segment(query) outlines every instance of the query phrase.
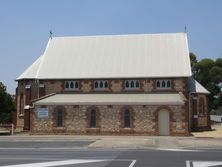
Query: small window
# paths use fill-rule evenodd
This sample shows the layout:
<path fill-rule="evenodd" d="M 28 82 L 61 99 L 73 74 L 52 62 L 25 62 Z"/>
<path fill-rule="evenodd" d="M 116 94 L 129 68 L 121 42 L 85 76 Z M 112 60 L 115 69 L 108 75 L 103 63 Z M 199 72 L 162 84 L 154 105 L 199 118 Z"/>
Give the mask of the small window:
<path fill-rule="evenodd" d="M 136 81 L 136 88 L 139 88 L 139 81 Z"/>
<path fill-rule="evenodd" d="M 134 88 L 134 83 L 135 82 L 131 81 L 131 86 L 130 84 L 131 88 Z"/>
<path fill-rule="evenodd" d="M 100 88 L 103 88 L 103 82 L 100 82 Z"/>
<path fill-rule="evenodd" d="M 79 87 L 78 82 L 75 82 L 75 88 L 78 89 Z"/>
<path fill-rule="evenodd" d="M 157 86 L 159 89 L 160 85 L 160 81 L 157 81 Z"/>
<path fill-rule="evenodd" d="M 94 110 L 93 109 L 90 113 L 90 126 L 91 128 L 95 128 L 96 126 L 96 111 Z"/>
<path fill-rule="evenodd" d="M 72 81 L 70 84 L 70 88 L 73 89 L 74 87 L 74 83 Z"/>
<path fill-rule="evenodd" d="M 108 81 L 104 80 L 99 80 L 94 82 L 95 88 L 94 86 L 95 90 L 107 90 L 108 88 L 108 84 L 109 86 Z"/>
<path fill-rule="evenodd" d="M 98 88 L 98 82 L 95 82 L 95 88 Z"/>
<path fill-rule="evenodd" d="M 131 115 L 129 110 L 127 110 L 129 109 L 125 110 L 124 115 L 124 127 L 126 128 L 130 128 L 130 116 L 131 118 L 130 114 Z"/>
<path fill-rule="evenodd" d="M 137 80 L 126 80 L 125 83 L 125 89 L 139 89 L 140 85 L 139 81 Z"/>
<path fill-rule="evenodd" d="M 69 83 L 67 81 L 65 84 L 65 88 L 68 89 L 69 89 Z"/>
<path fill-rule="evenodd" d="M 168 88 L 171 87 L 170 81 L 167 81 L 167 86 Z"/>
<path fill-rule="evenodd" d="M 109 82 L 105 81 L 105 88 L 108 88 L 108 83 Z"/>
<path fill-rule="evenodd" d="M 165 85 L 165 81 L 162 81 L 162 86 L 164 89 Z"/>
<path fill-rule="evenodd" d="M 126 88 L 129 88 L 129 83 L 130 82 L 126 81 Z"/>
<path fill-rule="evenodd" d="M 166 90 L 164 89 L 169 89 L 167 90 L 171 89 L 171 81 L 169 80 L 157 80 L 156 83 L 156 88 L 162 90 L 160 89 Z"/>
<path fill-rule="evenodd" d="M 63 127 L 63 111 L 62 110 L 58 110 L 56 114 L 56 127 Z"/>

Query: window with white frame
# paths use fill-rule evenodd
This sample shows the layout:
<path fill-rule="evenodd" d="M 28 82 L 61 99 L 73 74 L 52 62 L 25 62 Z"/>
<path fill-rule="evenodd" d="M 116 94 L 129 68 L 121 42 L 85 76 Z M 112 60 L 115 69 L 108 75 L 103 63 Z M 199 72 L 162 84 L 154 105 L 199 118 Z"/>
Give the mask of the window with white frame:
<path fill-rule="evenodd" d="M 65 90 L 79 90 L 79 82 L 77 81 L 65 81 L 65 86 L 64 84 Z"/>
<path fill-rule="evenodd" d="M 156 80 L 156 89 L 171 89 L 171 80 Z"/>
<path fill-rule="evenodd" d="M 107 90 L 109 85 L 108 81 L 106 80 L 98 80 L 94 81 L 94 89 L 97 90 Z"/>
<path fill-rule="evenodd" d="M 140 84 L 139 80 L 125 80 L 125 89 L 139 89 L 140 85 Z"/>

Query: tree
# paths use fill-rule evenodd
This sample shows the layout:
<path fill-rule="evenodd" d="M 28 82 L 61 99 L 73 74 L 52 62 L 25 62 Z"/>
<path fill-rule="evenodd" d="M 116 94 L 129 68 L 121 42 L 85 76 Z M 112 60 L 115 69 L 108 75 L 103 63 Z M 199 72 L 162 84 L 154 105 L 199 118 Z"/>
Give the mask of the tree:
<path fill-rule="evenodd" d="M 15 104 L 12 97 L 11 96 L 11 95 L 6 92 L 6 88 L 2 82 L 0 82 L 0 123 L 11 123 L 12 121 L 12 115 L 13 113 L 11 112 L 15 111 Z"/>
<path fill-rule="evenodd" d="M 209 101 L 209 105 L 210 109 L 215 109 L 219 107 L 222 103 L 220 98 L 221 94 L 222 78 L 222 59 L 220 58 L 219 58 L 215 61 L 211 59 L 203 59 L 195 64 L 193 68 L 195 69 L 194 74 L 193 72 L 193 77 L 199 82 L 208 90 L 210 91 L 210 94 L 208 95 Z M 192 65 L 192 61 L 191 59 L 191 63 Z"/>
<path fill-rule="evenodd" d="M 190 60 L 192 73 L 194 76 L 196 72 L 195 66 L 197 62 L 197 59 L 195 54 L 191 52 L 189 55 L 190 56 Z"/>

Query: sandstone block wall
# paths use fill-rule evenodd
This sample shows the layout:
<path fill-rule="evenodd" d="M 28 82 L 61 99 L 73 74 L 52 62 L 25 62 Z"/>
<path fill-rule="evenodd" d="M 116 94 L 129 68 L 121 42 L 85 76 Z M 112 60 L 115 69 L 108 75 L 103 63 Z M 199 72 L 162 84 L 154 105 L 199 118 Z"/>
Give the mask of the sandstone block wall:
<path fill-rule="evenodd" d="M 132 108 L 134 120 L 132 128 L 127 128 L 125 129 L 121 127 L 123 120 L 121 116 L 122 111 L 125 106 L 96 106 L 97 110 L 100 114 L 99 115 L 99 126 L 97 132 L 104 134 L 121 134 L 122 132 L 127 133 L 154 135 L 158 135 L 158 120 L 156 116 L 160 110 L 158 106 L 126 106 L 131 108 Z M 49 113 L 49 117 L 42 119 L 37 118 L 37 112 L 38 107 L 36 107 L 35 111 L 32 111 L 32 122 L 31 129 L 32 133 L 69 133 L 80 134 L 90 132 L 90 128 L 88 127 L 89 119 L 86 115 L 87 109 L 93 106 L 64 106 L 65 115 L 64 126 L 65 127 L 56 129 L 55 124 L 55 118 L 53 118 L 53 114 L 58 106 L 47 106 Z M 168 106 L 167 108 L 171 114 L 170 119 L 170 135 L 188 135 L 187 123 L 185 115 L 185 111 L 182 106 Z"/>

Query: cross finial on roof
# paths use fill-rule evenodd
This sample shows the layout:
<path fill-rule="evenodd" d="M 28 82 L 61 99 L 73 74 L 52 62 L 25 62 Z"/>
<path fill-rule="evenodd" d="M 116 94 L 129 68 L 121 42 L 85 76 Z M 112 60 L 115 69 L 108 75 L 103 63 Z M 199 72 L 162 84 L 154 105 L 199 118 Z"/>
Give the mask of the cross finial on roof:
<path fill-rule="evenodd" d="M 50 37 L 52 40 L 52 30 L 50 30 Z"/>
<path fill-rule="evenodd" d="M 185 28 L 184 32 L 187 33 L 187 27 L 185 23 Z"/>

